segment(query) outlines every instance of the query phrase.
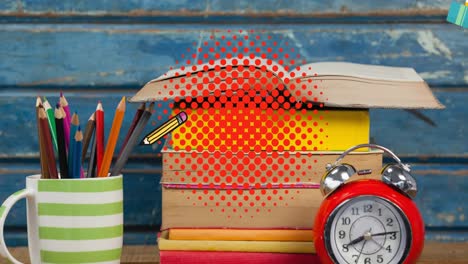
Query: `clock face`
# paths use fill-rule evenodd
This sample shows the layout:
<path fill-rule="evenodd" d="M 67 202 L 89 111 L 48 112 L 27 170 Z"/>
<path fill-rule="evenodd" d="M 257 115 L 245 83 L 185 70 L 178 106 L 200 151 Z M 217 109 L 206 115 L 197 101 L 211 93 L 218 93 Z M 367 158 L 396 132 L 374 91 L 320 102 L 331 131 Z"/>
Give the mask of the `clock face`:
<path fill-rule="evenodd" d="M 343 202 L 332 212 L 326 224 L 324 233 L 326 248 L 331 258 L 337 263 L 363 264 L 400 263 L 405 259 L 411 244 L 411 232 L 407 218 L 397 206 L 382 198 L 375 196 L 359 196 Z"/>

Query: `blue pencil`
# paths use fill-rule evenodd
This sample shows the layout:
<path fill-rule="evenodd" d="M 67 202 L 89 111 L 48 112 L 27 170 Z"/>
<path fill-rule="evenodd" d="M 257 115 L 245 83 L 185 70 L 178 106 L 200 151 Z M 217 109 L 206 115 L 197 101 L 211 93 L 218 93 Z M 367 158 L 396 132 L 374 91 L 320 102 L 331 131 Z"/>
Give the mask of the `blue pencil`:
<path fill-rule="evenodd" d="M 72 164 L 75 153 L 74 150 L 75 137 L 79 124 L 79 118 L 77 113 L 75 112 L 72 117 L 72 120 L 70 126 L 70 139 L 69 141 L 70 143 L 68 151 L 68 160 L 69 168 L 68 166 L 69 171 L 69 175 L 74 178 L 73 173 L 74 171 L 72 166 L 69 165 Z"/>
<path fill-rule="evenodd" d="M 73 173 L 73 178 L 80 178 L 82 169 L 81 164 L 81 156 L 83 144 L 82 145 L 83 135 L 80 127 L 78 127 L 77 131 L 74 138 L 74 147 L 73 164 L 73 168 L 74 172 Z"/>

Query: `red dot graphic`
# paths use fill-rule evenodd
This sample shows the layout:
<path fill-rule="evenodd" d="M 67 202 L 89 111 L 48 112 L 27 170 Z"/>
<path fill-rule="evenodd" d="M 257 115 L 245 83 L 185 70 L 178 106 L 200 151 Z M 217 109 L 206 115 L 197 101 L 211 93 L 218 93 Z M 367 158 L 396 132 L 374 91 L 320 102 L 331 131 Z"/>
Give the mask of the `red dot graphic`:
<path fill-rule="evenodd" d="M 165 98 L 173 112 L 157 119 L 161 120 L 173 117 L 181 111 L 187 112 L 188 120 L 173 132 L 169 144 L 178 153 L 177 158 L 171 157 L 171 162 L 165 162 L 164 168 L 174 173 L 168 180 L 185 184 L 185 188 L 194 190 L 185 192 L 186 198 L 196 206 L 206 207 L 208 213 L 218 212 L 225 213 L 226 217 L 254 217 L 259 213 L 269 213 L 275 207 L 288 206 L 301 189 L 294 189 L 296 185 L 311 181 L 311 177 L 318 177 L 308 173 L 314 165 L 309 156 L 302 153 L 319 149 L 326 141 L 326 123 L 323 116 L 323 105 L 316 103 L 324 98 L 319 84 L 314 84 L 312 69 L 297 66 L 304 63 L 297 49 L 289 46 L 288 39 L 260 32 L 242 31 L 215 31 L 205 42 L 195 43 L 179 58 L 174 75 L 173 83 L 166 95 L 177 95 L 175 99 Z M 303 80 L 296 77 L 312 76 Z"/>

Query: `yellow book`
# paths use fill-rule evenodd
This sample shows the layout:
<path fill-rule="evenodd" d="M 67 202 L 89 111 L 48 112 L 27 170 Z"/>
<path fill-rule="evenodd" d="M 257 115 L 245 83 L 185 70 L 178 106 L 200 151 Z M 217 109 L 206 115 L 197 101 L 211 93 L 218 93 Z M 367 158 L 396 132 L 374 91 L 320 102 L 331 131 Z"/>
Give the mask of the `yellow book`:
<path fill-rule="evenodd" d="M 316 110 L 298 110 L 292 113 L 286 110 L 273 110 L 268 113 L 263 110 L 249 108 L 245 109 L 234 108 L 230 109 L 209 109 L 184 109 L 188 116 L 187 122 L 172 133 L 172 147 L 177 150 L 191 150 L 204 149 L 242 151 L 246 147 L 251 150 L 260 145 L 260 149 L 255 150 L 288 151 L 343 151 L 355 145 L 369 142 L 370 119 L 368 109 L 357 109 L 353 110 L 333 108 Z M 361 149 L 357 151 L 366 151 L 366 149 Z M 175 113 L 181 110 L 176 109 Z"/>
<path fill-rule="evenodd" d="M 168 250 L 191 251 L 219 251 L 242 252 L 259 252 L 282 253 L 315 253 L 314 242 L 280 241 L 226 241 L 204 240 L 175 240 L 169 239 L 169 232 L 163 231 L 158 239 L 158 246 L 160 251 Z"/>
<path fill-rule="evenodd" d="M 169 229 L 169 240 L 193 240 L 238 241 L 298 241 L 309 242 L 313 241 L 313 234 L 312 230 L 276 229 L 275 230 L 267 229 L 262 230 L 260 229 Z"/>

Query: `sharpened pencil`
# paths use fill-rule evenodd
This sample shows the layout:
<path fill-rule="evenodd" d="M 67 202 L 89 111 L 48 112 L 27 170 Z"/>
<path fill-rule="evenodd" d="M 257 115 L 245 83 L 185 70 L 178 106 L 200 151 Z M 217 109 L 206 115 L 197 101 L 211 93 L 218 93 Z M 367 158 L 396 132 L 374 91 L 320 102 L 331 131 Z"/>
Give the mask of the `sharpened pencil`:
<path fill-rule="evenodd" d="M 79 125 L 80 125 L 79 118 L 78 114 L 75 112 L 72 117 L 72 119 L 70 129 L 70 143 L 68 151 L 68 162 L 69 166 L 68 170 L 70 177 L 73 177 L 73 169 L 71 165 L 74 158 L 74 156 L 73 158 L 75 152 L 74 149 L 74 138 Z"/>
<path fill-rule="evenodd" d="M 43 108 L 42 101 L 38 95 L 36 102 L 36 109 L 37 127 L 38 131 L 39 151 L 40 155 L 41 173 L 41 178 L 45 178 L 45 179 L 49 178 L 49 175 L 47 163 L 47 156 L 45 150 L 44 142 L 41 128 L 40 127 L 39 108 Z"/>
<path fill-rule="evenodd" d="M 64 117 L 64 130 L 65 144 L 67 152 L 68 153 L 69 148 L 70 136 L 71 116 L 69 121 L 68 119 L 68 116 L 66 112 L 60 104 L 60 108 L 59 109 Z"/>
<path fill-rule="evenodd" d="M 43 108 L 39 108 L 39 115 L 41 132 L 43 137 L 45 149 L 46 151 L 46 156 L 48 157 L 47 162 L 49 174 L 49 178 L 53 179 L 57 179 L 58 175 L 56 166 L 55 157 L 52 140 L 51 137 L 47 115 L 44 109 Z"/>
<path fill-rule="evenodd" d="M 49 130 L 51 134 L 51 139 L 55 150 L 58 150 L 58 148 L 56 132 L 55 122 L 54 111 L 51 106 L 46 97 L 44 97 L 44 101 L 43 103 L 44 109 L 47 115 Z"/>
<path fill-rule="evenodd" d="M 101 166 L 102 161 L 104 154 L 104 139 L 105 141 L 104 134 L 104 111 L 102 105 L 102 104 L 99 100 L 96 110 L 95 114 L 96 124 L 96 157 L 97 155 L 96 162 L 97 170 L 99 173 Z"/>
<path fill-rule="evenodd" d="M 73 173 L 72 177 L 75 178 L 81 178 L 82 176 L 81 172 L 82 170 L 81 162 L 82 144 L 83 136 L 80 125 L 77 129 L 74 139 L 74 145 L 73 166 Z"/>
<path fill-rule="evenodd" d="M 100 169 L 98 171 L 98 177 L 106 177 L 108 176 L 111 163 L 118 137 L 121 127 L 125 112 L 126 108 L 125 100 L 125 96 L 123 96 L 117 107 L 111 129 L 110 134 L 106 146 L 105 151 Z"/>
<path fill-rule="evenodd" d="M 126 136 L 123 141 L 122 145 L 119 152 L 118 156 L 120 156 L 128 141 L 138 123 L 143 113 L 144 113 L 146 104 L 145 103 L 141 103 L 135 114 L 129 129 L 128 130 Z"/>
<path fill-rule="evenodd" d="M 61 91 L 59 101 L 62 107 L 65 112 L 66 116 L 65 120 L 67 120 L 67 124 L 70 125 L 71 123 L 71 114 L 68 102 L 62 92 Z"/>
<path fill-rule="evenodd" d="M 84 162 L 92 136 L 93 136 L 95 128 L 95 113 L 92 113 L 92 114 L 88 120 L 85 130 L 83 140 L 83 149 L 81 157 L 82 161 L 83 162 Z"/>
<path fill-rule="evenodd" d="M 138 123 L 132 133 L 127 143 L 119 155 L 111 172 L 111 176 L 115 176 L 120 174 L 128 159 L 133 149 L 137 144 L 141 133 L 146 126 L 152 114 L 154 106 L 154 103 L 151 103 L 141 116 Z"/>
<path fill-rule="evenodd" d="M 58 152 L 58 156 L 60 172 L 60 178 L 69 178 L 68 169 L 67 155 L 65 143 L 64 128 L 64 117 L 62 112 L 60 109 L 61 106 L 58 103 L 57 106 L 55 110 L 55 122 L 57 131 Z"/>

